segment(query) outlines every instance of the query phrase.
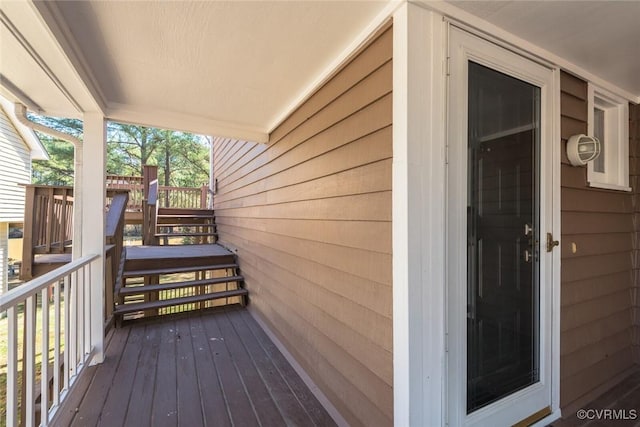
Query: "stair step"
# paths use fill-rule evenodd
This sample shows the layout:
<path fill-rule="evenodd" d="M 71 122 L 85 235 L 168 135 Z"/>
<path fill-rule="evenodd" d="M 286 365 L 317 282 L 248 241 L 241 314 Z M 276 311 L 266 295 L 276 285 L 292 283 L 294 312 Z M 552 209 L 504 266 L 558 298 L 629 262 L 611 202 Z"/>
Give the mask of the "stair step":
<path fill-rule="evenodd" d="M 172 214 L 163 214 L 159 213 L 157 217 L 158 218 L 213 218 L 213 214 L 207 213 L 194 213 Z"/>
<path fill-rule="evenodd" d="M 158 269 L 135 270 L 125 271 L 123 275 L 124 278 L 147 276 L 164 275 L 168 274 L 181 273 L 200 271 L 217 270 L 233 268 L 238 268 L 238 263 L 233 263 L 231 264 L 214 264 L 186 267 L 173 267 L 169 266 Z"/>
<path fill-rule="evenodd" d="M 215 233 L 197 233 L 183 232 L 181 233 L 157 233 L 156 232 L 155 237 L 197 237 L 216 236 L 219 234 Z"/>
<path fill-rule="evenodd" d="M 174 215 L 193 214 L 202 214 L 211 215 L 215 214 L 213 209 L 188 208 L 166 208 L 162 207 L 157 210 L 160 215 L 170 214 Z"/>
<path fill-rule="evenodd" d="M 209 228 L 212 227 L 216 227 L 216 223 L 162 223 L 157 225 L 158 228 L 163 227 L 205 227 Z"/>
<path fill-rule="evenodd" d="M 187 297 L 177 298 L 159 301 L 153 301 L 141 303 L 124 304 L 116 306 L 114 313 L 118 315 L 147 310 L 168 307 L 178 305 L 195 303 L 209 300 L 227 298 L 237 296 L 244 296 L 248 295 L 247 289 L 241 288 L 241 289 L 211 293 Z"/>
<path fill-rule="evenodd" d="M 128 287 L 121 288 L 119 292 L 120 295 L 133 295 L 156 291 L 162 291 L 182 288 L 187 287 L 208 285 L 231 282 L 238 282 L 243 280 L 243 276 L 230 276 L 224 277 L 180 282 L 176 282 L 153 285 L 147 285 Z"/>

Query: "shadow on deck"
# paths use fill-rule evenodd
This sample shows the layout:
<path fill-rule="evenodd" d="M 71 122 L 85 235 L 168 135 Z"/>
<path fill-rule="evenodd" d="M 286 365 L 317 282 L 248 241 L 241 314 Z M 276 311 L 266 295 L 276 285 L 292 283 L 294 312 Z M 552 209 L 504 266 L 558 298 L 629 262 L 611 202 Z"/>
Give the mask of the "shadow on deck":
<path fill-rule="evenodd" d="M 323 407 L 249 313 L 243 308 L 226 308 L 135 324 L 111 331 L 104 364 L 87 368 L 60 412 L 56 425 L 93 426 L 137 426 L 142 425 L 165 426 L 258 426 L 330 426 L 335 424 Z"/>

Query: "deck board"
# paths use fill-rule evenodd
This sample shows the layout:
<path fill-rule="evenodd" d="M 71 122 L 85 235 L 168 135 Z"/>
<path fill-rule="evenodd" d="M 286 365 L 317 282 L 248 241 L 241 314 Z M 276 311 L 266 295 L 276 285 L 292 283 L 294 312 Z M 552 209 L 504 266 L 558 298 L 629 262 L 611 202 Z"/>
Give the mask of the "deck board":
<path fill-rule="evenodd" d="M 254 405 L 254 409 L 262 426 L 280 426 L 285 424 L 281 415 L 270 394 L 245 348 L 242 344 L 237 333 L 234 329 L 227 316 L 221 316 L 216 319 L 228 350 L 238 372 L 242 372 L 242 380 L 248 395 Z"/>
<path fill-rule="evenodd" d="M 217 318 L 212 316 L 210 319 L 202 319 L 209 341 L 215 364 L 218 369 L 218 373 L 224 394 L 226 398 L 228 410 L 234 425 L 249 426 L 258 426 L 259 424 L 251 402 L 248 396 L 242 379 L 235 367 L 233 360 L 227 348 L 224 337 L 218 325 Z"/>
<path fill-rule="evenodd" d="M 294 393 L 293 393 L 270 357 L 255 338 L 253 334 L 246 324 L 240 313 L 236 311 L 228 313 L 228 317 L 241 340 L 258 371 L 262 380 L 268 388 L 271 395 L 287 425 L 303 426 L 314 425 L 313 421 L 307 413 Z"/>
<path fill-rule="evenodd" d="M 178 425 L 192 426 L 204 424 L 197 373 L 193 352 L 192 340 L 190 326 L 189 322 L 176 322 L 176 329 L 177 334 L 176 345 L 176 361 L 177 389 Z"/>
<path fill-rule="evenodd" d="M 200 400 L 202 404 L 205 425 L 214 425 L 222 427 L 231 426 L 227 405 L 220 383 L 217 370 L 214 364 L 212 354 L 209 348 L 209 338 L 207 337 L 200 316 L 189 318 L 190 323 L 195 364 L 198 374 L 198 383 L 200 391 Z"/>
<path fill-rule="evenodd" d="M 108 347 L 109 357 L 105 358 L 104 362 L 95 369 L 91 383 L 85 393 L 83 398 L 75 411 L 77 411 L 71 422 L 65 425 L 78 426 L 97 425 L 104 403 L 104 399 L 108 394 L 115 372 L 116 372 L 128 340 L 129 330 L 122 330 L 114 333 Z M 87 400 L 87 396 L 93 396 L 95 397 Z"/>
<path fill-rule="evenodd" d="M 153 392 L 156 380 L 156 369 L 159 351 L 161 335 L 156 328 L 146 328 L 145 336 L 142 344 L 142 348 L 138 362 L 133 387 L 131 393 L 133 400 L 129 403 L 126 415 L 126 425 L 138 426 L 147 425 L 151 417 L 151 410 L 153 402 Z"/>
<path fill-rule="evenodd" d="M 317 400 L 302 380 L 274 344 L 246 310 L 238 312 L 241 316 L 252 333 L 257 342 L 262 346 L 264 350 L 270 357 L 281 376 L 306 412 L 311 418 L 315 426 L 329 426 L 334 424 L 328 413 L 318 404 L 314 404 Z"/>
<path fill-rule="evenodd" d="M 106 352 L 104 363 L 86 370 L 78 382 L 83 387 L 74 390 L 60 412 L 59 425 L 96 426 L 118 425 L 127 426 L 151 425 L 156 426 L 269 426 L 273 425 L 304 426 L 329 426 L 336 425 L 301 379 L 247 311 L 242 308 L 219 308 L 202 312 L 137 323 L 113 331 Z"/>
<path fill-rule="evenodd" d="M 152 410 L 151 425 L 160 427 L 167 426 L 176 426 L 178 421 L 177 406 L 177 382 L 176 359 L 176 342 L 175 322 L 170 320 L 164 324 L 160 331 L 161 335 L 161 339 L 156 371 L 157 371 Z"/>
<path fill-rule="evenodd" d="M 139 356 L 142 349 L 142 343 L 145 332 L 143 328 L 137 328 L 131 330 L 123 353 L 103 407 L 101 413 L 99 424 L 103 426 L 115 426 L 124 425 L 127 409 L 130 404 L 136 404 L 135 400 L 138 396 L 132 396 L 133 382 L 137 368 Z"/>

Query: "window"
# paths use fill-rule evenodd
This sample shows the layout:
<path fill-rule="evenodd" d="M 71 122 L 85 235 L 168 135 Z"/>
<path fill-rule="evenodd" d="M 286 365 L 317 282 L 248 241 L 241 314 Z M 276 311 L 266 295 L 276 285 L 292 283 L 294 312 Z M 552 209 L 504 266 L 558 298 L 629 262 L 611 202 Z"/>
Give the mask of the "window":
<path fill-rule="evenodd" d="M 590 84 L 589 93 L 588 134 L 597 137 L 601 144 L 601 153 L 599 157 L 588 165 L 588 178 L 589 186 L 594 187 L 626 191 L 631 191 L 628 172 L 629 168 L 628 158 L 629 154 L 628 111 L 628 103 L 623 99 Z"/>

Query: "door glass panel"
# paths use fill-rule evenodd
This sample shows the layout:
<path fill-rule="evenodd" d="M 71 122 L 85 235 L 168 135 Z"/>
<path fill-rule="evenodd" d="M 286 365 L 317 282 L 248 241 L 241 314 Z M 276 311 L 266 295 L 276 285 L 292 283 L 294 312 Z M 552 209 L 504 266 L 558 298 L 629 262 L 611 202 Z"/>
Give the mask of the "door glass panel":
<path fill-rule="evenodd" d="M 540 88 L 475 63 L 469 61 L 468 76 L 468 123 L 467 272 L 467 412 L 469 413 L 539 381 L 539 199 L 538 175 L 540 128 Z"/>

